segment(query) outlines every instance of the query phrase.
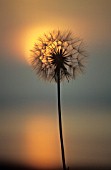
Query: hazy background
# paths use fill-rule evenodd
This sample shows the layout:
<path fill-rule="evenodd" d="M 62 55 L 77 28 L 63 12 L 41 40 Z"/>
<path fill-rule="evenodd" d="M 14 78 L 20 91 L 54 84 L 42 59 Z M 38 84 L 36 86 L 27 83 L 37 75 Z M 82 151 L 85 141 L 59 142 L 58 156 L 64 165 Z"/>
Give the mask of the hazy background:
<path fill-rule="evenodd" d="M 69 166 L 78 165 L 100 165 L 111 166 L 111 91 L 111 9 L 111 0 L 26 0 L 0 0 L 0 160 L 22 162 L 31 165 L 43 167 L 49 167 L 61 164 L 61 159 L 59 142 L 58 125 L 56 102 L 56 84 L 39 80 L 35 73 L 28 64 L 27 59 L 30 54 L 29 50 L 31 49 L 38 36 L 47 30 L 58 29 L 72 30 L 75 35 L 84 39 L 86 43 L 86 48 L 89 54 L 88 64 L 87 65 L 85 74 L 80 76 L 75 80 L 70 82 L 63 82 L 61 95 L 62 101 L 62 108 L 66 157 L 67 162 Z"/>

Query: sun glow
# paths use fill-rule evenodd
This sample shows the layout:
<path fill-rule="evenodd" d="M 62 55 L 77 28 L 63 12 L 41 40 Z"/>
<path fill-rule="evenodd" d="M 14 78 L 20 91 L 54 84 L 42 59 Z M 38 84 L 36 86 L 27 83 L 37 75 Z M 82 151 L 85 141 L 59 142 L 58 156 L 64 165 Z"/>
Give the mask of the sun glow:
<path fill-rule="evenodd" d="M 24 39 L 24 46 L 25 52 L 24 50 L 26 61 L 28 61 L 29 65 L 30 63 L 31 51 L 33 48 L 35 43 L 38 42 L 38 38 L 42 36 L 43 36 L 44 33 L 49 31 L 51 28 L 45 27 L 41 27 L 43 28 L 31 28 L 26 31 Z"/>
<path fill-rule="evenodd" d="M 30 60 L 32 53 L 31 51 L 34 47 L 35 43 L 38 43 L 39 38 L 44 36 L 44 32 L 46 34 L 53 30 L 53 28 L 57 28 L 55 27 L 50 27 L 52 26 L 48 27 L 49 26 L 45 27 L 44 26 L 42 27 L 32 27 L 27 29 L 23 29 L 26 31 L 22 33 L 22 35 L 23 39 L 21 43 L 23 44 L 24 50 L 23 49 L 26 61 L 30 64 L 31 61 Z M 62 43 L 63 42 L 57 41 L 59 42 L 54 41 L 52 44 L 52 41 L 50 45 L 49 43 L 48 46 L 46 53 L 47 52 L 48 55 L 50 51 L 50 50 L 48 49 L 53 48 L 55 47 L 59 49 Z M 45 59 L 41 60 L 45 63 L 46 61 Z M 66 41 L 64 45 L 66 45 L 67 47 L 67 45 Z"/>

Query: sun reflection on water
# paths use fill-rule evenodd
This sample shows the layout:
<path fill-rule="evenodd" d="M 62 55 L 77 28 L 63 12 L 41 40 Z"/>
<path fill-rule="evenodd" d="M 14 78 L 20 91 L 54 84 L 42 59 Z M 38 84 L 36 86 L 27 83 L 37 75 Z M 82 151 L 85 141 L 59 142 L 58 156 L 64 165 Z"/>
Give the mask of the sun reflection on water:
<path fill-rule="evenodd" d="M 43 168 L 56 166 L 59 165 L 60 158 L 59 143 L 57 133 L 58 133 L 53 119 L 45 116 L 33 117 L 31 115 L 31 119 L 28 120 L 26 124 L 26 138 L 25 136 L 26 144 L 26 149 L 28 162 L 32 165 L 39 166 Z"/>

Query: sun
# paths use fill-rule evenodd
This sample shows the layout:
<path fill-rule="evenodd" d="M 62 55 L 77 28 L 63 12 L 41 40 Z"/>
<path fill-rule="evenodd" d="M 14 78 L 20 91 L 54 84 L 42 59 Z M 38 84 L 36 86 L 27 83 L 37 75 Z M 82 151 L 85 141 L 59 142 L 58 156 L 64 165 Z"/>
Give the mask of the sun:
<path fill-rule="evenodd" d="M 36 27 L 32 28 L 34 27 L 27 29 L 25 33 L 24 40 L 24 53 L 26 61 L 30 64 L 31 49 L 32 50 L 33 49 L 35 42 L 37 42 L 39 37 L 40 37 L 45 33 L 43 32 L 47 32 L 52 28 L 44 27 L 38 27 L 40 28 Z M 45 60 L 44 61 L 45 63 Z"/>

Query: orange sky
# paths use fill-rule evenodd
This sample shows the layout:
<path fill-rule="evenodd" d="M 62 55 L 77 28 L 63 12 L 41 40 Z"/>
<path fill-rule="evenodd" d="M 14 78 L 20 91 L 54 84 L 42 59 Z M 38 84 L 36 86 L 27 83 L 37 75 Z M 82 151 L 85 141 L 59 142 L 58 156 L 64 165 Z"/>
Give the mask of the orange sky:
<path fill-rule="evenodd" d="M 1 5 L 0 8 L 1 21 L 2 25 L 1 30 L 2 44 L 3 48 L 7 48 L 7 53 L 15 53 L 17 58 L 24 60 L 27 55 L 29 55 L 29 51 L 41 32 L 44 32 L 48 30 L 55 29 L 71 29 L 74 34 L 81 37 L 85 39 L 86 42 L 90 41 L 90 44 L 93 40 L 95 42 L 99 37 L 99 40 L 105 40 L 109 37 L 108 34 L 110 23 L 109 11 L 108 10 L 111 2 L 107 0 L 107 4 L 105 0 L 91 1 L 92 0 L 84 1 L 71 1 L 73 0 L 63 2 L 63 0 L 59 1 L 54 1 L 48 0 L 47 2 L 38 0 L 20 0 L 22 1 L 16 0 L 17 1 L 11 0 L 10 2 L 7 0 L 0 0 Z M 107 35 L 105 34 L 107 30 Z"/>

